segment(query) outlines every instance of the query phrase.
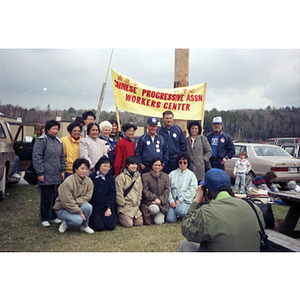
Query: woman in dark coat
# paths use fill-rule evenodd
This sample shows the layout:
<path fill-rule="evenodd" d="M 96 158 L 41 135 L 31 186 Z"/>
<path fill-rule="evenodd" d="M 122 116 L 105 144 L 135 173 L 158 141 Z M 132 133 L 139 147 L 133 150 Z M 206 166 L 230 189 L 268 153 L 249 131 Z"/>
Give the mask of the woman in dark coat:
<path fill-rule="evenodd" d="M 150 162 L 152 169 L 147 173 L 142 174 L 143 193 L 142 203 L 148 206 L 153 217 L 154 224 L 161 225 L 164 223 L 165 217 L 169 209 L 169 205 L 168 200 L 170 192 L 170 180 L 168 174 L 161 171 L 162 167 L 162 162 L 160 158 L 156 157 Z"/>
<path fill-rule="evenodd" d="M 94 231 L 113 230 L 115 229 L 116 220 L 115 207 L 116 192 L 115 181 L 114 177 L 108 173 L 112 167 L 109 158 L 103 155 L 99 160 L 95 166 L 95 171 L 97 172 L 91 174 L 90 177 L 94 184 L 94 190 L 93 195 L 90 201 L 93 207 L 93 211 L 91 216 L 89 220 L 89 225 Z"/>
<path fill-rule="evenodd" d="M 60 129 L 60 123 L 55 120 L 49 120 L 45 126 L 45 132 L 37 140 L 34 145 L 32 157 L 33 162 L 33 166 L 38 176 L 39 194 L 40 198 L 39 215 L 41 222 L 44 227 L 50 226 L 50 223 L 61 223 L 61 220 L 57 218 L 55 211 L 53 209 L 57 195 L 58 195 L 57 190 L 59 186 L 65 177 L 65 161 L 63 144 L 57 136 Z"/>

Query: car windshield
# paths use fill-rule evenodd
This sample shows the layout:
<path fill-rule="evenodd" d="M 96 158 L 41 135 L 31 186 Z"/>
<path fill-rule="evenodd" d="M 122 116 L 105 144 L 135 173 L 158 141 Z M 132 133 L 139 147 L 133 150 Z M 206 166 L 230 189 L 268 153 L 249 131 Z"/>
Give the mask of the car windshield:
<path fill-rule="evenodd" d="M 268 147 L 267 145 L 265 146 L 254 146 L 253 148 L 257 156 L 281 156 L 290 157 L 290 155 L 285 151 L 282 148 L 278 147 Z"/>

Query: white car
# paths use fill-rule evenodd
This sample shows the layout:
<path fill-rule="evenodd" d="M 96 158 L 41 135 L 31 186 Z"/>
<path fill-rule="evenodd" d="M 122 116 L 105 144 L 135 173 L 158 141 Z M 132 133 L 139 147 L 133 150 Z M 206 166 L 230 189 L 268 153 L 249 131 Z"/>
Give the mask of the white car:
<path fill-rule="evenodd" d="M 236 161 L 238 160 L 240 151 L 245 151 L 247 155 L 247 159 L 251 165 L 251 170 L 246 178 L 246 185 L 255 177 L 263 175 L 267 172 L 271 170 L 275 172 L 277 177 L 273 183 L 278 183 L 282 186 L 286 185 L 286 181 L 289 179 L 293 179 L 299 182 L 300 180 L 300 160 L 293 157 L 284 150 L 278 146 L 266 144 L 250 143 L 234 143 L 236 150 L 234 157 L 226 162 L 225 166 L 225 170 L 229 176 L 235 180 L 233 172 L 235 165 Z"/>

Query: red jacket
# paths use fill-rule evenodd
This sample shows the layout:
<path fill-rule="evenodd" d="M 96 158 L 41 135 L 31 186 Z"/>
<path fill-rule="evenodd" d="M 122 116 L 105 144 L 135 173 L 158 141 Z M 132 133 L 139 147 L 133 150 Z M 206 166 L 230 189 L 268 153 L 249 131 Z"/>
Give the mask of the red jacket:
<path fill-rule="evenodd" d="M 127 138 L 123 137 L 119 142 L 117 142 L 114 152 L 115 155 L 114 166 L 115 175 L 120 175 L 121 171 L 125 166 L 125 161 L 128 156 L 136 156 L 136 146 L 134 142 L 133 141 L 129 141 Z"/>

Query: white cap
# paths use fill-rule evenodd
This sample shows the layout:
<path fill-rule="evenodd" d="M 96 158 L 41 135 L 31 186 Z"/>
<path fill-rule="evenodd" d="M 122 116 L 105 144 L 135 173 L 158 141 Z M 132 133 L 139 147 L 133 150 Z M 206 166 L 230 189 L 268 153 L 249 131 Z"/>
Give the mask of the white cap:
<path fill-rule="evenodd" d="M 213 119 L 212 125 L 213 124 L 220 123 L 224 123 L 222 121 L 222 117 L 218 116 L 214 118 Z"/>

